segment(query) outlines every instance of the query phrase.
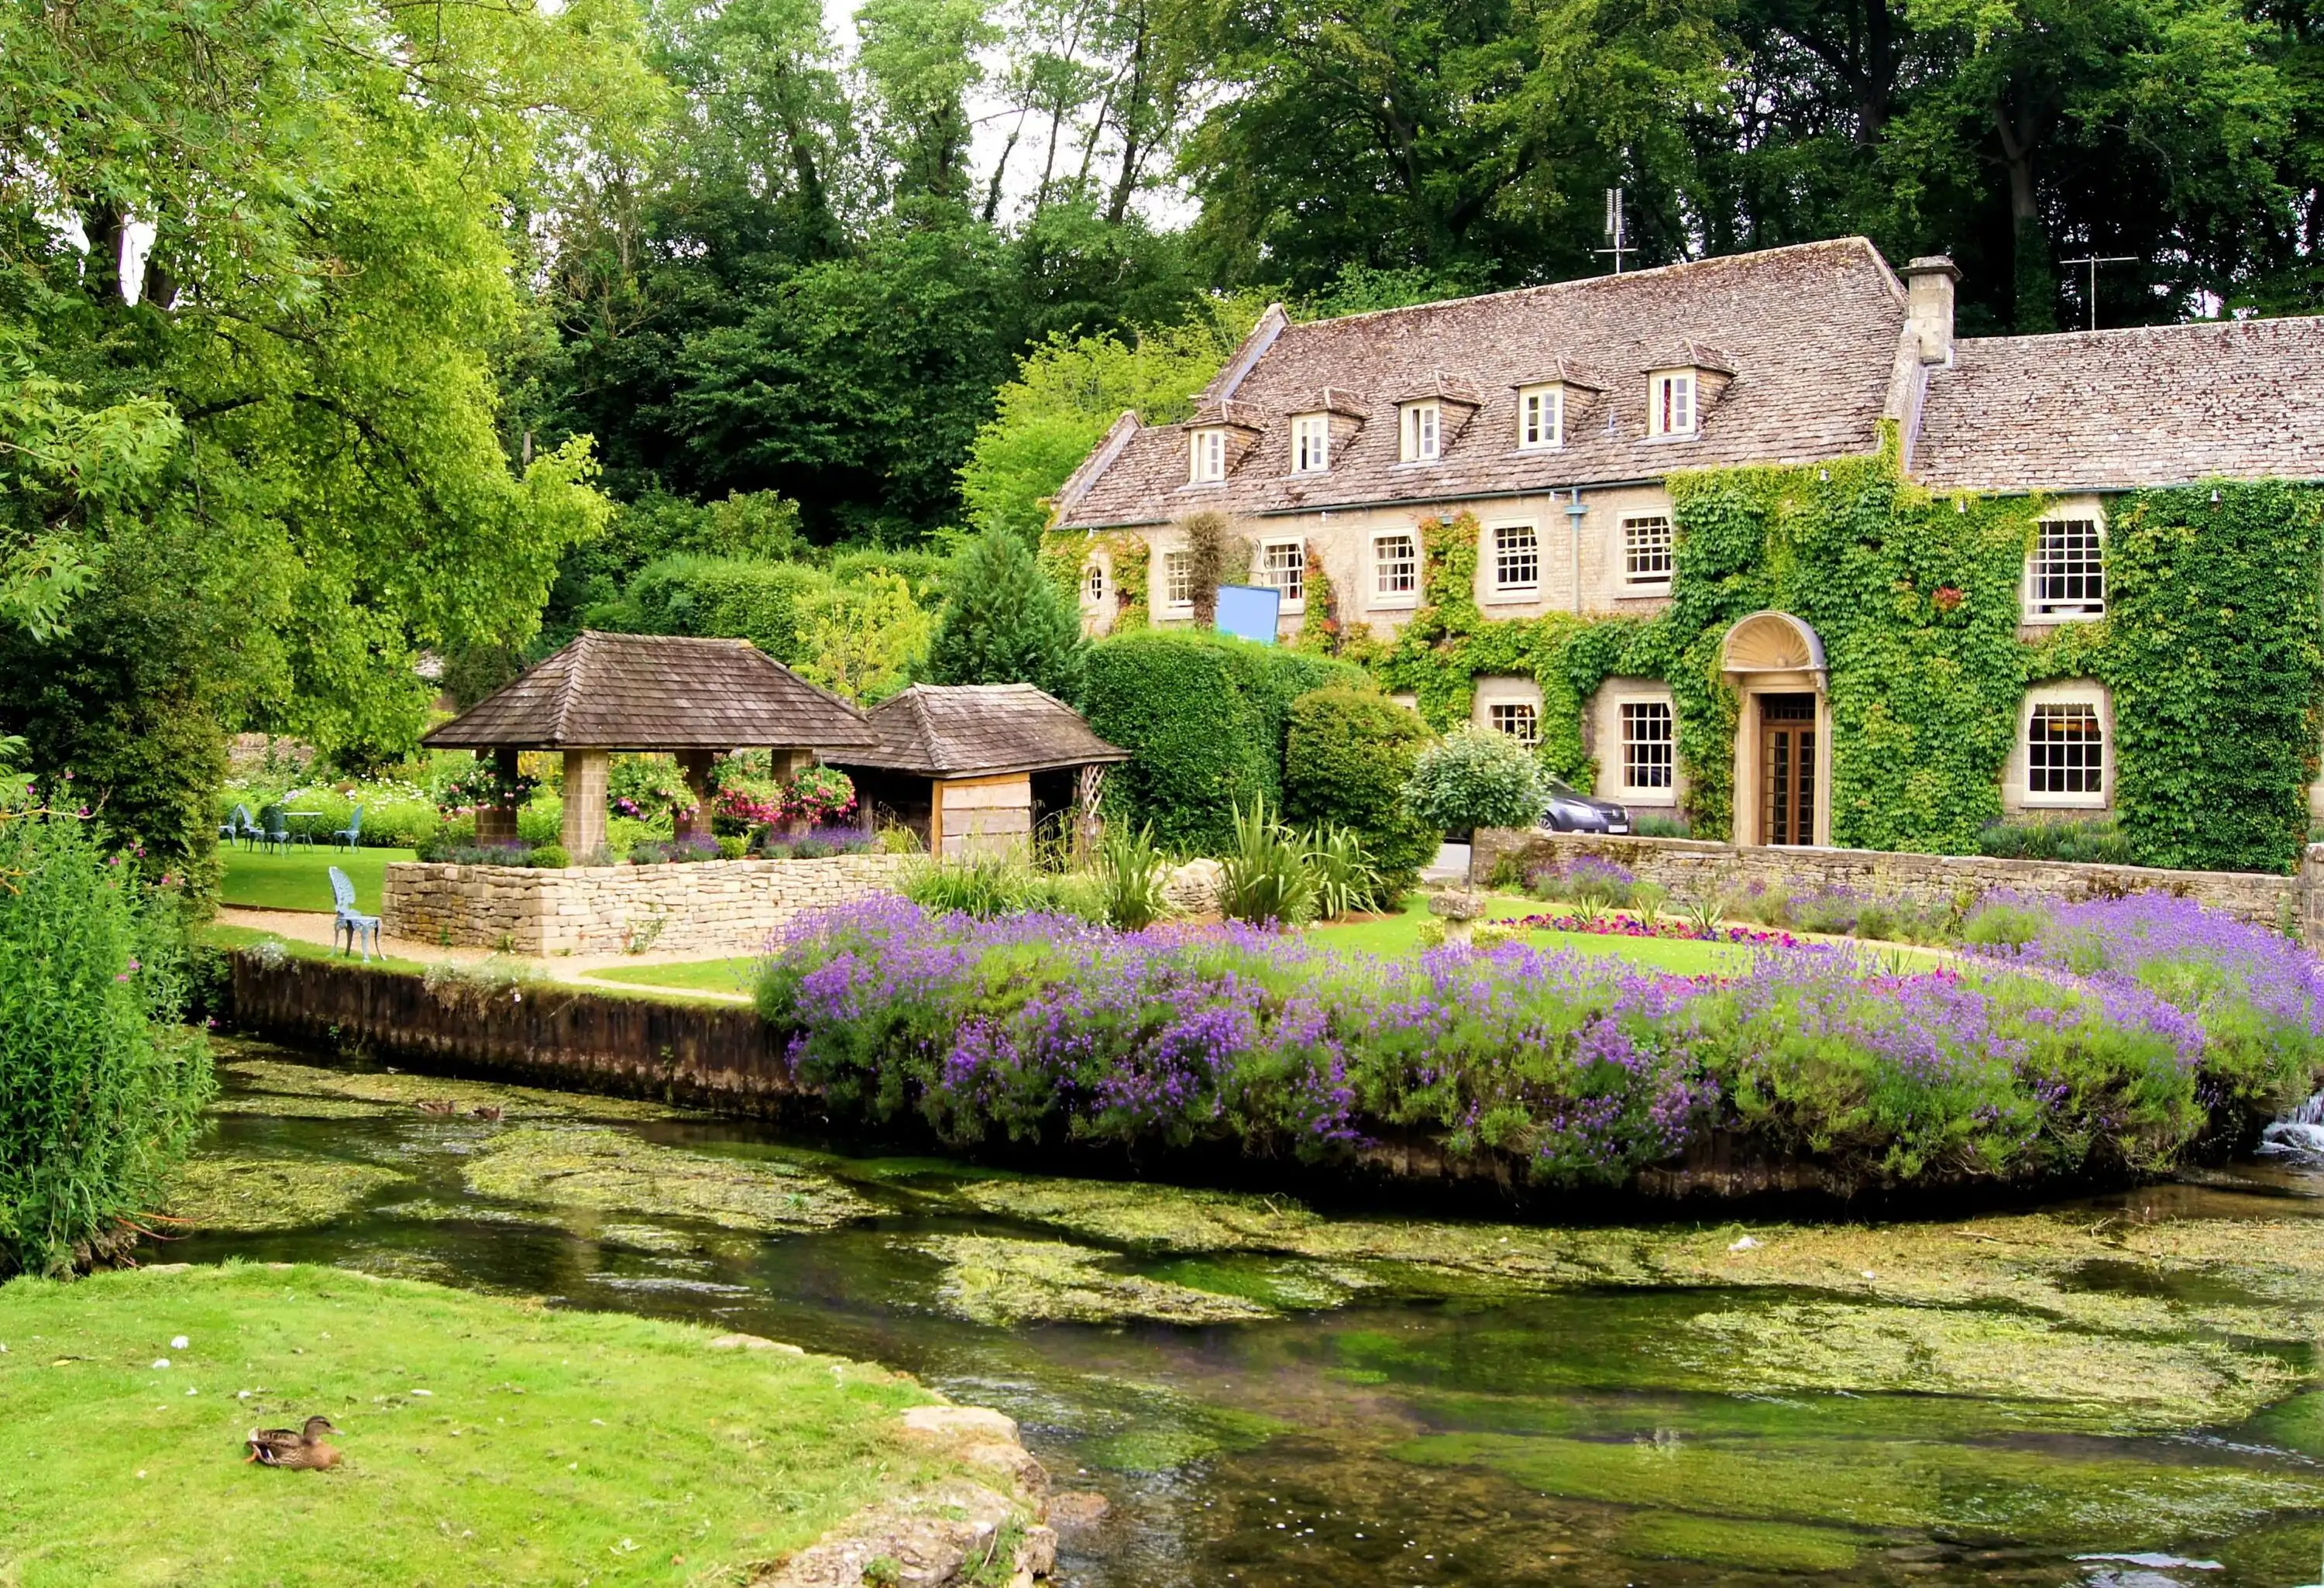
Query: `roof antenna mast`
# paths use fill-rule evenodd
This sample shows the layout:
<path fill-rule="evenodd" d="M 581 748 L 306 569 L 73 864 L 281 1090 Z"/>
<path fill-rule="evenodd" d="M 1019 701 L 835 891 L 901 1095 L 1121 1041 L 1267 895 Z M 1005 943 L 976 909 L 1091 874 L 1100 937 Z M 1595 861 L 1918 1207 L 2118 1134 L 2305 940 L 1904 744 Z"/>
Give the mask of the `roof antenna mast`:
<path fill-rule="evenodd" d="M 2094 331 L 2098 328 L 2097 319 L 2096 269 L 2100 264 L 2115 263 L 2137 263 L 2137 256 L 2099 256 L 2093 255 L 2058 261 L 2062 264 L 2070 266 L 2080 265 L 2088 267 L 2088 291 L 2089 329 Z"/>
<path fill-rule="evenodd" d="M 1610 254 L 1614 260 L 1614 274 L 1622 274 L 1624 254 L 1636 251 L 1627 242 L 1623 190 L 1618 187 L 1605 189 L 1605 233 L 1610 246 L 1593 251 L 1600 254 Z"/>

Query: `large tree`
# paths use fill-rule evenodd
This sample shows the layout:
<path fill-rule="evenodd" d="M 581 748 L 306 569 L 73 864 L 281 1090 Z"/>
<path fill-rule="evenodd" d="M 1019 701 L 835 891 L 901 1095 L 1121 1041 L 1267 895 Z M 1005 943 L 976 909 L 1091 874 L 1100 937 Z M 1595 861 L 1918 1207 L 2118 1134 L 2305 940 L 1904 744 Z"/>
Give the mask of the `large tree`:
<path fill-rule="evenodd" d="M 415 668 L 422 654 L 529 635 L 559 555 L 602 522 L 585 440 L 513 459 L 503 447 L 496 362 L 525 324 L 505 217 L 536 190 L 535 152 L 633 86 L 621 8 L 590 0 L 548 19 L 529 5 L 402 6 L 347 0 L 295 7 L 83 0 L 66 26 L 26 6 L 0 15 L 0 341 L 20 402 L 0 406 L 16 474 L 0 589 L 14 592 L 1 725 L 21 723 L 50 771 L 71 762 L 115 818 L 168 848 L 198 849 L 205 826 L 150 762 L 172 758 L 198 778 L 208 761 L 166 746 L 235 717 L 302 734 L 354 758 L 410 746 L 432 692 Z M 168 702 L 172 734 L 103 734 Z"/>

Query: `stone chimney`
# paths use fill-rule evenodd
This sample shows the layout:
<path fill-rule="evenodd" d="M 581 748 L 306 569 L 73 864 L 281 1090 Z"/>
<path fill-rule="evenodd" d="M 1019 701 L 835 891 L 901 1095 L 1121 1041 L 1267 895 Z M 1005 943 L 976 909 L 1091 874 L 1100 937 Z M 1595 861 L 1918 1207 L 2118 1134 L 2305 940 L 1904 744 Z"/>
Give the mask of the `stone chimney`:
<path fill-rule="evenodd" d="M 1921 360 L 1924 365 L 1949 365 L 1952 364 L 1955 286 L 1960 272 L 1950 260 L 1943 256 L 1926 256 L 1914 259 L 1902 271 L 1907 286 L 1907 325 L 1918 337 Z"/>

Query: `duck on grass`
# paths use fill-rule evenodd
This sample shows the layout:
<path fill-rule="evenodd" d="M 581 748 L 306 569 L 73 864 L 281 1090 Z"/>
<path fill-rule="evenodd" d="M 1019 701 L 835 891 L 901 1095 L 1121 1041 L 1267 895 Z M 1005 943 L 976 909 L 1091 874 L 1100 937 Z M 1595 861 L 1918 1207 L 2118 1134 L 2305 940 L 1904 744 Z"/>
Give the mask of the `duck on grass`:
<path fill-rule="evenodd" d="M 1301 937 L 1247 928 L 1120 932 L 1052 915 L 977 920 L 886 899 L 836 911 L 797 932 L 762 966 L 756 996 L 803 1076 L 842 1107 L 880 1121 L 914 1113 L 947 1142 L 1078 1140 L 1131 1148 L 1218 1141 L 1314 1162 L 1348 1159 L 1382 1139 L 1427 1140 L 1460 1167 L 1542 1186 L 1619 1186 L 1722 1132 L 1748 1153 L 1813 1164 L 1842 1190 L 2159 1173 L 2222 1131 L 2236 1136 L 2313 1090 L 2324 1062 L 2324 971 L 2290 942 L 2179 899 L 2140 896 L 2071 906 L 1997 898 L 1978 910 L 1961 965 L 1908 971 L 1842 945 L 1779 944 L 1757 949 L 1738 974 L 1684 976 L 1508 943 L 1393 960 L 1335 954 Z"/>

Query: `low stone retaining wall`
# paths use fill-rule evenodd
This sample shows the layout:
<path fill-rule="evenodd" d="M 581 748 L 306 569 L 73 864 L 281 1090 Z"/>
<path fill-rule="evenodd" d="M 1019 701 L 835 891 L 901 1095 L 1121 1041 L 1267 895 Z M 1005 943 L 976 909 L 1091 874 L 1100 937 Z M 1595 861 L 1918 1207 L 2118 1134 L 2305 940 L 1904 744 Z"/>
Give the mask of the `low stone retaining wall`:
<path fill-rule="evenodd" d="M 2134 866 L 1809 847 L 1738 846 L 1710 841 L 1557 834 L 1516 829 L 1486 829 L 1476 835 L 1471 873 L 1480 884 L 1509 859 L 1524 869 L 1589 856 L 1612 862 L 1684 899 L 1759 886 L 1800 894 L 1833 888 L 1923 903 L 1943 903 L 1966 891 L 1972 895 L 2003 891 L 2069 901 L 2153 891 L 2185 897 L 2260 926 L 2293 930 L 2310 946 L 2324 946 L 2324 845 L 2308 846 L 2298 873 L 2293 876 L 2157 869 Z"/>
<path fill-rule="evenodd" d="M 484 1072 L 546 1086 L 652 1098 L 729 1112 L 780 1116 L 820 1110 L 819 1097 L 799 1088 L 771 1029 L 752 1007 L 665 1002 L 538 983 L 488 997 L 455 984 L 432 992 L 421 977 L 337 962 L 283 958 L 269 963 L 245 951 L 233 955 L 231 1020 L 244 1029 L 327 1048 L 357 1048 L 421 1071 Z"/>
<path fill-rule="evenodd" d="M 770 935 L 807 912 L 893 891 L 908 855 L 854 854 L 808 860 L 751 860 L 545 869 L 423 863 L 395 863 L 385 867 L 382 915 L 384 934 L 420 943 L 490 948 L 528 956 L 670 951 L 725 955 L 757 952 Z"/>

